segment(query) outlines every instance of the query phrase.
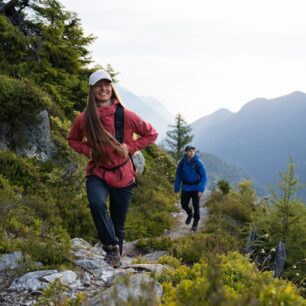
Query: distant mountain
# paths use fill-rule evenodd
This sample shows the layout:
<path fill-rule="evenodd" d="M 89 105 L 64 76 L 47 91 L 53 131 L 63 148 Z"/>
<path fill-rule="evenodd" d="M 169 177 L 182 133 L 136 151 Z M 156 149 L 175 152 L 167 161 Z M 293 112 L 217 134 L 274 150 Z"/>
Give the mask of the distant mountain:
<path fill-rule="evenodd" d="M 286 170 L 289 155 L 293 158 L 296 166 L 296 172 L 302 182 L 306 183 L 306 136 L 305 138 L 306 124 L 305 116 L 306 112 L 306 94 L 301 92 L 294 92 L 288 95 L 269 100 L 262 98 L 252 100 L 242 107 L 240 111 L 236 113 L 232 113 L 226 110 L 221 110 L 198 120 L 191 125 L 193 129 L 194 139 L 194 143 L 200 150 L 212 153 L 225 161 L 234 165 L 244 170 L 247 174 L 257 185 L 264 186 L 271 184 L 275 185 L 279 178 L 279 172 Z"/>
<path fill-rule="evenodd" d="M 129 90 L 121 86 L 116 86 L 123 103 L 127 106 L 126 107 L 140 115 L 143 119 L 151 123 L 158 132 L 159 133 L 158 142 L 161 142 L 164 137 L 165 139 L 166 133 L 169 129 L 168 125 L 173 124 L 174 120 L 174 116 L 172 116 L 162 103 L 154 98 L 150 97 L 139 97 Z"/>
<path fill-rule="evenodd" d="M 215 187 L 218 181 L 223 180 L 229 182 L 231 186 L 238 184 L 240 181 L 248 179 L 247 175 L 240 169 L 223 161 L 212 154 L 208 153 L 201 153 L 201 158 L 204 162 L 207 173 L 208 188 L 211 189 Z"/>
<path fill-rule="evenodd" d="M 155 98 L 151 97 L 142 96 L 138 97 L 151 108 L 153 107 L 158 113 L 161 117 L 162 117 L 168 122 L 170 122 L 170 124 L 174 124 L 174 118 L 175 116 L 169 112 L 163 104 Z"/>
<path fill-rule="evenodd" d="M 204 129 L 209 127 L 209 126 L 213 125 L 217 122 L 219 122 L 219 123 L 231 117 L 234 113 L 226 109 L 222 108 L 223 109 L 220 109 L 210 115 L 204 117 L 200 119 L 199 119 L 192 124 L 193 129 L 192 131 L 194 134 L 195 129 L 200 131 Z"/>

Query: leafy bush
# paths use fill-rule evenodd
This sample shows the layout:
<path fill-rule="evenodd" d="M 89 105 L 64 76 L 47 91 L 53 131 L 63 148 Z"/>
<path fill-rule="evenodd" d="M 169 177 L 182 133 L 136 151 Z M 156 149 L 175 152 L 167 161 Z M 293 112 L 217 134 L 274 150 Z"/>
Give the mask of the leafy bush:
<path fill-rule="evenodd" d="M 86 299 L 86 297 L 84 293 L 77 293 L 76 296 L 71 298 L 67 297 L 67 292 L 69 288 L 65 284 L 61 283 L 60 279 L 56 279 L 53 283 L 50 283 L 48 287 L 43 290 L 42 295 L 38 298 L 38 302 L 34 304 L 36 305 L 34 306 L 51 306 L 55 305 L 68 306 L 78 306 L 83 305 L 83 303 Z"/>
<path fill-rule="evenodd" d="M 254 250 L 253 257 L 260 265 L 260 269 L 271 269 L 273 265 L 273 261 L 275 256 L 275 252 L 280 241 L 285 244 L 286 252 L 286 261 L 284 267 L 283 276 L 288 278 L 302 288 L 306 292 L 305 288 L 306 262 L 306 209 L 305 204 L 294 198 L 295 194 L 299 187 L 299 183 L 294 174 L 294 166 L 292 160 L 290 160 L 286 171 L 281 174 L 281 180 L 279 184 L 281 193 L 277 194 L 274 190 L 272 193 L 271 202 L 269 206 L 259 208 L 254 222 L 250 225 L 250 229 L 256 232 L 257 238 L 253 244 Z"/>
<path fill-rule="evenodd" d="M 155 237 L 163 234 L 164 230 L 171 228 L 173 221 L 170 213 L 175 210 L 175 196 L 173 192 L 173 175 L 175 167 L 173 163 L 162 150 L 155 145 L 153 145 L 143 151 L 146 161 L 144 173 L 137 178 L 137 188 L 134 189 L 134 193 L 126 223 L 127 240 L 133 240 L 144 237 Z"/>
<path fill-rule="evenodd" d="M 162 283 L 164 294 L 162 298 L 162 304 L 171 305 L 210 305 L 208 306 L 232 305 L 305 305 L 305 302 L 293 285 L 286 281 L 275 279 L 270 272 L 260 273 L 255 265 L 251 263 L 244 257 L 238 253 L 234 252 L 227 255 L 223 255 L 207 261 L 202 260 L 190 268 L 182 265 L 175 269 L 165 269 L 157 279 Z"/>
<path fill-rule="evenodd" d="M 1 187 L 0 192 L 0 206 L 1 210 L 0 227 L 0 233 L 1 237 L 0 248 L 1 252 L 8 252 L 20 250 L 30 255 L 32 259 L 50 265 L 58 264 L 66 261 L 69 256 L 69 238 L 66 232 L 60 225 L 58 211 L 53 201 L 46 201 L 38 196 L 27 196 L 21 193 L 21 189 L 15 186 L 11 186 L 6 179 L 0 176 Z"/>

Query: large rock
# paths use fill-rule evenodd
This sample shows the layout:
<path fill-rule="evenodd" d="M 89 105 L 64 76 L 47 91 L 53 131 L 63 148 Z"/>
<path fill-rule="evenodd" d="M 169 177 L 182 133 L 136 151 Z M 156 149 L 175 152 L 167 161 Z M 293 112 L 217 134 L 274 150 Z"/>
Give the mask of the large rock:
<path fill-rule="evenodd" d="M 15 252 L 13 253 L 0 255 L 0 271 L 2 271 L 10 269 L 17 269 L 21 267 L 21 262 L 23 257 L 21 252 Z"/>
<path fill-rule="evenodd" d="M 48 281 L 46 282 L 52 283 L 57 279 L 59 279 L 63 284 L 70 285 L 75 284 L 77 280 L 77 275 L 74 271 L 68 270 L 65 271 L 56 273 L 49 275 L 43 276 L 42 279 Z"/>
<path fill-rule="evenodd" d="M 88 306 L 105 305 L 111 306 L 122 305 L 127 305 L 126 302 L 129 301 L 130 305 L 145 305 L 145 303 L 152 305 L 157 305 L 162 294 L 162 288 L 160 284 L 153 279 L 147 274 L 135 274 L 130 276 L 119 279 L 114 283 L 112 287 L 97 295 L 90 299 L 87 304 Z"/>
<path fill-rule="evenodd" d="M 50 123 L 49 121 L 48 112 L 45 110 L 38 114 L 39 123 L 31 126 L 24 127 L 23 134 L 24 135 L 26 144 L 19 146 L 18 141 L 14 141 L 17 143 L 16 150 L 17 155 L 25 156 L 31 158 L 36 158 L 42 161 L 45 161 L 49 159 L 55 154 L 56 150 L 54 143 L 52 142 L 51 135 Z"/>
<path fill-rule="evenodd" d="M 8 149 L 12 147 L 12 139 L 13 135 L 11 134 L 10 127 L 7 123 L 0 123 L 0 150 L 10 150 Z"/>
<path fill-rule="evenodd" d="M 49 283 L 53 283 L 57 278 L 64 284 L 69 286 L 69 288 L 73 288 L 81 286 L 81 281 L 77 278 L 77 274 L 73 271 L 69 270 L 59 272 L 56 270 L 43 270 L 41 271 L 29 272 L 18 278 L 13 281 L 11 285 L 8 289 L 10 291 L 17 291 L 26 290 L 31 292 L 40 290 L 44 289 L 48 287 Z"/>
<path fill-rule="evenodd" d="M 18 291 L 23 290 L 34 291 L 43 289 L 47 287 L 48 285 L 46 281 L 42 281 L 41 278 L 45 276 L 53 274 L 59 272 L 56 270 L 42 270 L 44 271 L 40 271 L 30 272 L 25 274 L 19 278 L 15 279 L 12 283 L 8 289 L 10 291 Z"/>
<path fill-rule="evenodd" d="M 10 150 L 15 151 L 18 156 L 25 156 L 31 158 L 37 158 L 38 160 L 45 161 L 51 158 L 56 152 L 56 148 L 51 138 L 51 132 L 49 119 L 48 112 L 45 110 L 38 114 L 38 123 L 31 125 L 24 126 L 16 131 L 13 130 L 9 123 L 0 123 L 0 149 L 5 150 Z"/>
<path fill-rule="evenodd" d="M 87 250 L 91 248 L 92 247 L 88 242 L 81 238 L 74 238 L 70 240 L 71 245 L 71 249 L 74 250 L 85 249 Z"/>

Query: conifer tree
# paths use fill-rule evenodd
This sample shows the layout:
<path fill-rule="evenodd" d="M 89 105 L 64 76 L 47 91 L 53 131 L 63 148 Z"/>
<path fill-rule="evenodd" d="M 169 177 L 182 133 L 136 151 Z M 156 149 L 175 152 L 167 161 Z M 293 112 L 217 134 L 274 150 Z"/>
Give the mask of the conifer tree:
<path fill-rule="evenodd" d="M 173 125 L 169 125 L 169 127 L 173 128 L 172 130 L 168 131 L 166 135 L 167 135 L 166 142 L 170 149 L 171 150 L 169 150 L 171 154 L 176 160 L 180 160 L 182 153 L 183 155 L 184 146 L 192 141 L 193 137 L 194 136 L 190 134 L 192 129 L 183 118 L 182 114 L 177 114 L 175 120 L 175 124 Z"/>
<path fill-rule="evenodd" d="M 279 215 L 282 227 L 282 239 L 285 243 L 288 237 L 289 227 L 292 222 L 292 218 L 295 217 L 292 211 L 292 206 L 296 199 L 292 199 L 298 190 L 301 186 L 297 177 L 295 177 L 294 168 L 294 164 L 292 159 L 290 157 L 288 166 L 285 172 L 280 174 L 281 176 L 281 180 L 279 183 L 279 187 L 282 193 L 280 197 L 273 191 L 273 199 L 276 204 L 278 215 Z M 296 222 L 297 220 L 293 218 Z"/>
<path fill-rule="evenodd" d="M 87 82 L 90 72 L 88 66 L 91 61 L 90 53 L 87 47 L 94 39 L 93 35 L 85 36 L 78 17 L 73 13 L 66 11 L 62 5 L 56 0 L 31 0 L 28 5 L 21 10 L 17 1 L 16 7 L 24 20 L 25 30 L 15 25 L 4 15 L 0 13 L 0 63 L 1 73 L 18 78 L 28 78 L 32 80 L 50 94 L 52 98 L 68 115 L 72 113 L 73 109 L 80 110 L 84 108 L 86 100 L 88 86 Z"/>

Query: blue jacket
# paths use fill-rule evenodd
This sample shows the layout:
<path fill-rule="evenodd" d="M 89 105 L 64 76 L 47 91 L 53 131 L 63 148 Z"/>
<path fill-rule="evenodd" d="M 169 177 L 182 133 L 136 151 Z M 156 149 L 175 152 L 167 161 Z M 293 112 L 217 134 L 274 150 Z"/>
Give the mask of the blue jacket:
<path fill-rule="evenodd" d="M 196 154 L 191 160 L 188 160 L 187 156 L 184 156 L 178 165 L 176 172 L 176 176 L 174 186 L 174 191 L 179 192 L 181 187 L 183 192 L 186 191 L 193 191 L 204 192 L 205 187 L 207 179 L 206 178 L 206 171 L 203 163 Z"/>

